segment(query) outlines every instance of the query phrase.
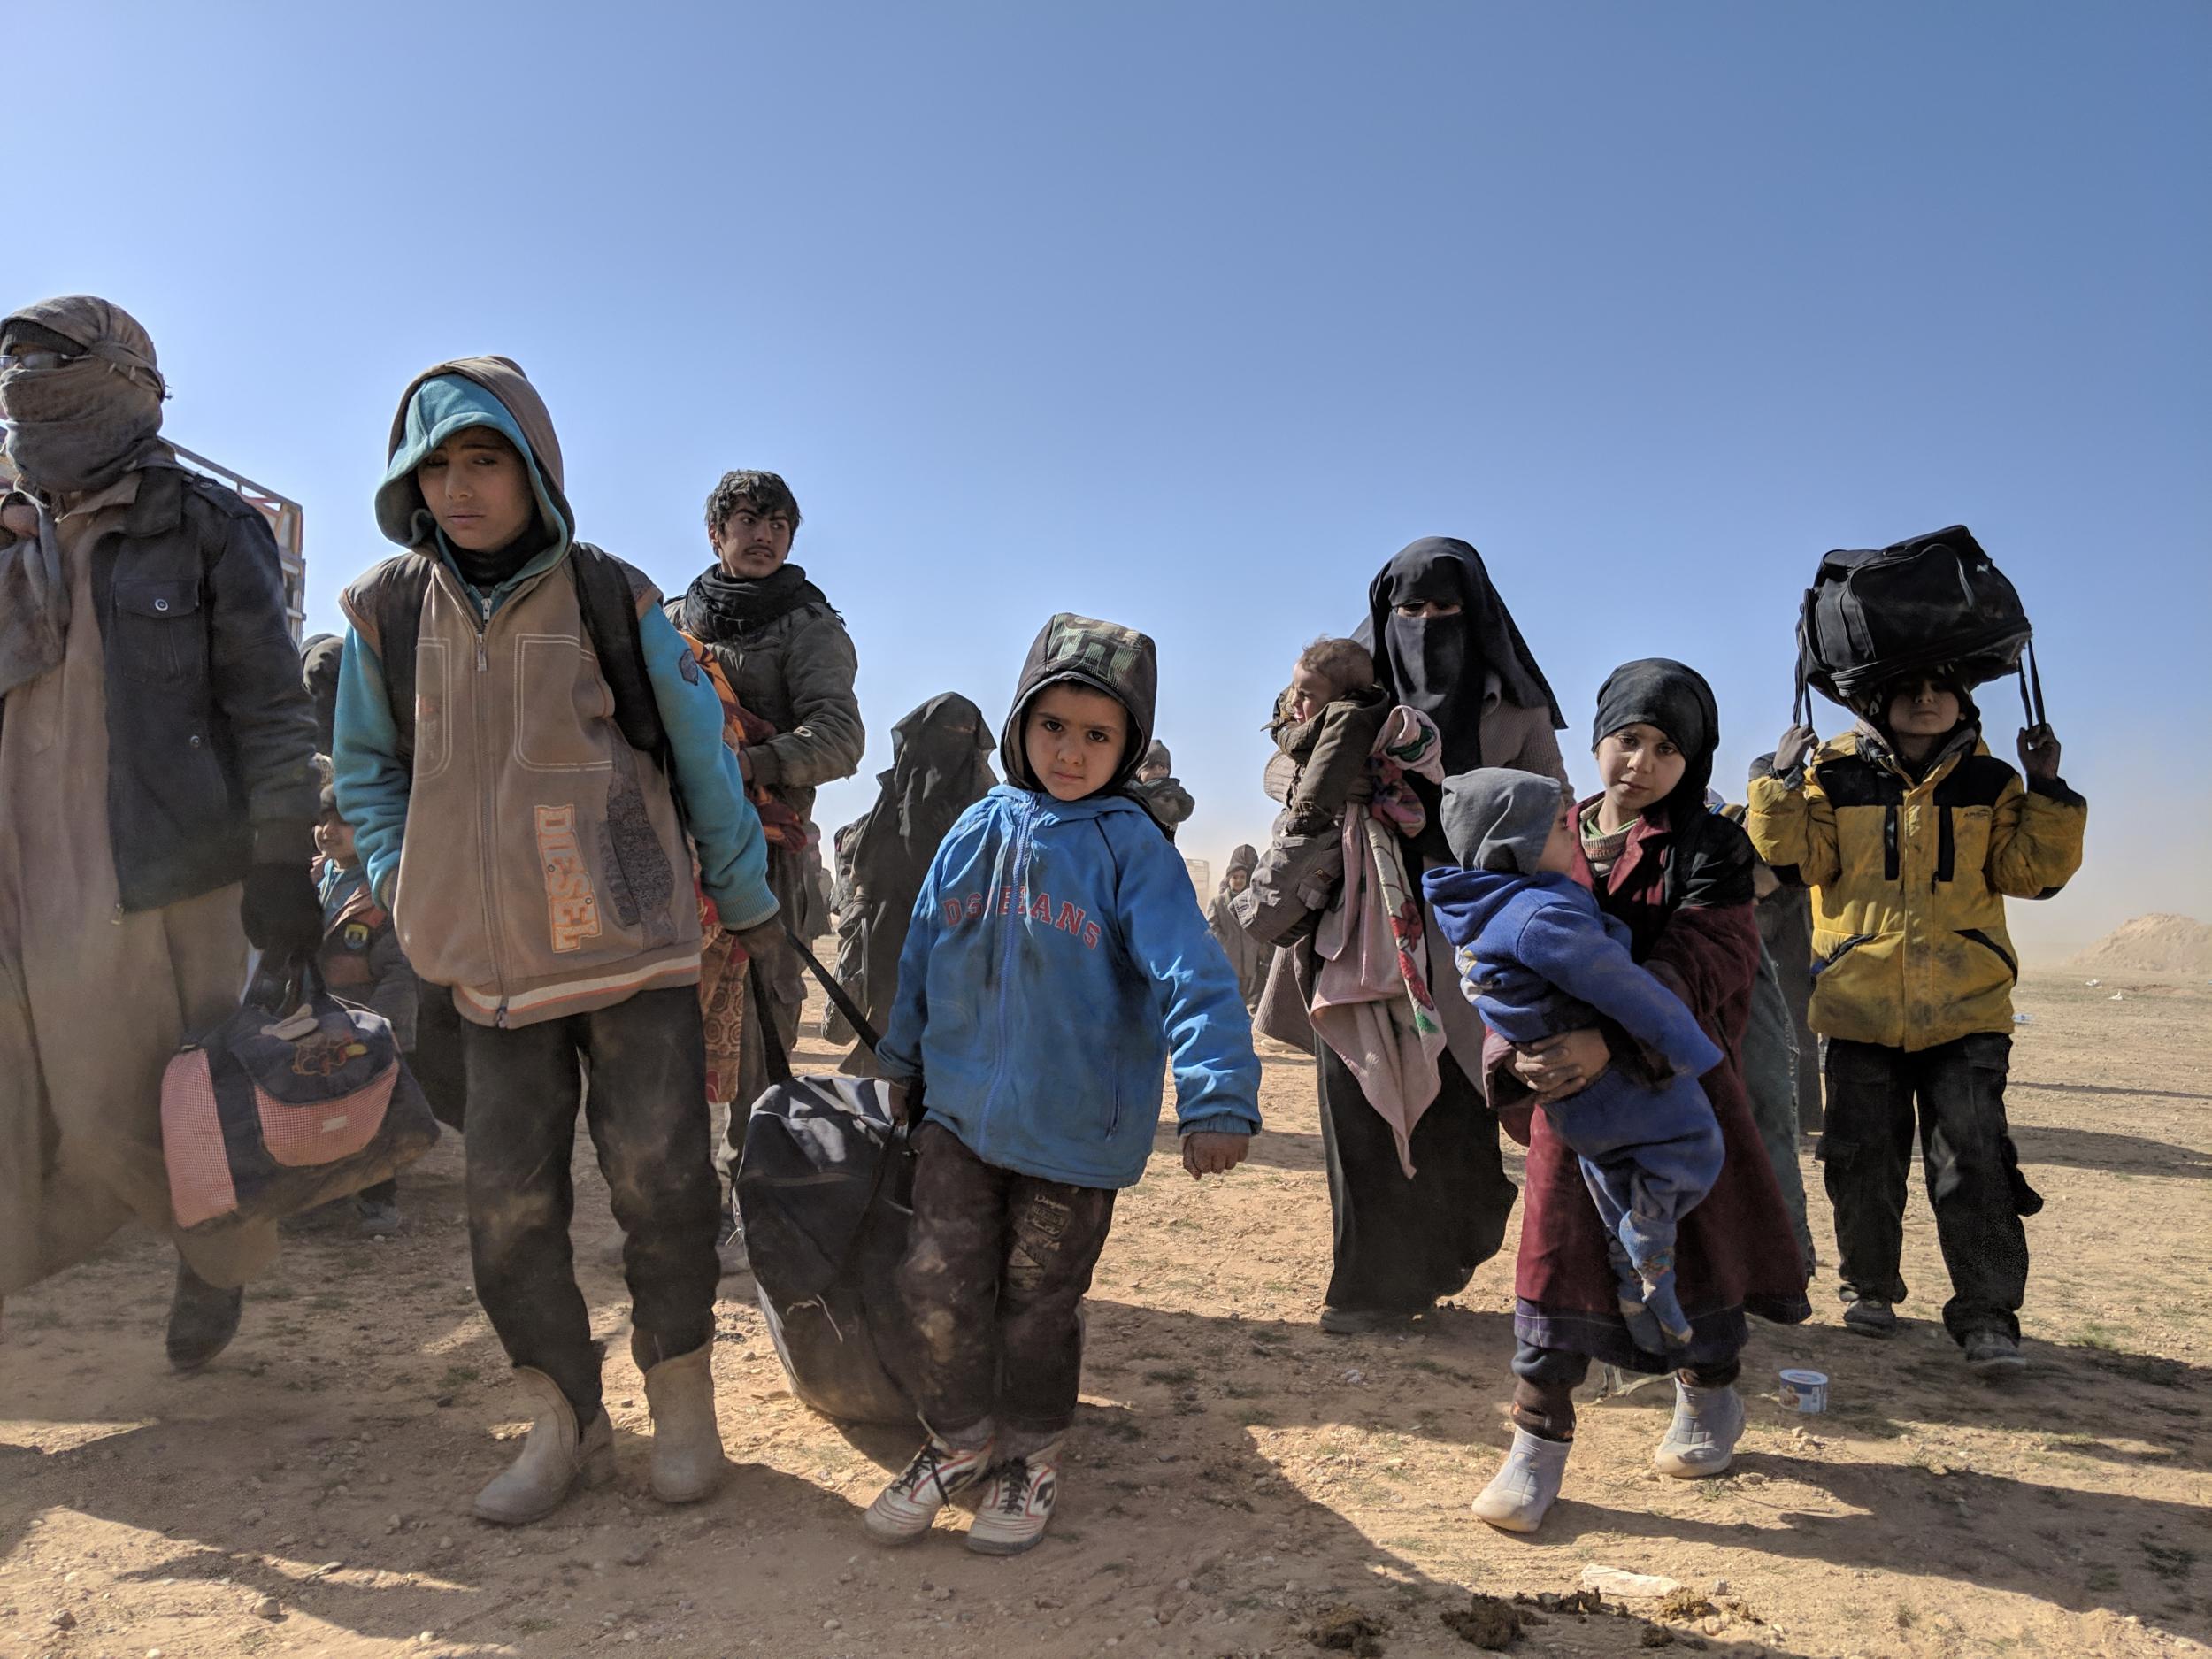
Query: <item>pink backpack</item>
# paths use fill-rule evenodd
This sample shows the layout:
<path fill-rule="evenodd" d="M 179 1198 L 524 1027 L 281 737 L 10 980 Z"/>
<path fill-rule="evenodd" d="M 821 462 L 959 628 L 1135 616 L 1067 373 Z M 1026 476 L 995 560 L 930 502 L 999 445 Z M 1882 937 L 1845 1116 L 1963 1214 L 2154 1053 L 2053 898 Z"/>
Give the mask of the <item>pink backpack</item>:
<path fill-rule="evenodd" d="M 215 1232 L 240 1223 L 278 1220 L 379 1183 L 419 1157 L 439 1137 L 423 1094 L 403 1064 L 388 1023 L 379 1015 L 332 996 L 311 959 L 280 985 L 258 982 L 255 991 L 273 999 L 273 1008 L 250 995 L 235 1014 L 182 1048 L 165 1068 L 161 1099 L 163 1147 L 175 1219 L 186 1231 Z"/>

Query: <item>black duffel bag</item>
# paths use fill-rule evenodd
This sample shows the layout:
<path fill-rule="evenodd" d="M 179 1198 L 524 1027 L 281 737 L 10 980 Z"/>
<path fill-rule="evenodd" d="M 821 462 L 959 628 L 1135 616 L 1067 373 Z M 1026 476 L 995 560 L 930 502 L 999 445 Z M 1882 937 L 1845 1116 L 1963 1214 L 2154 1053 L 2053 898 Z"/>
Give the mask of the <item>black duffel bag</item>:
<path fill-rule="evenodd" d="M 840 1423 L 914 1423 L 917 1410 L 901 1377 L 907 1324 L 894 1278 L 910 1233 L 914 1159 L 906 1129 L 890 1115 L 887 1083 L 842 1075 L 793 1076 L 759 975 L 753 974 L 755 1024 L 763 1034 L 770 1086 L 750 1108 L 733 1188 L 760 1307 L 793 1394 L 802 1403 Z M 791 944 L 871 1053 L 880 1040 L 850 998 L 795 935 Z"/>
<path fill-rule="evenodd" d="M 1798 705 L 1809 715 L 1808 686 L 1855 712 L 1863 697 L 1904 673 L 1944 668 L 1965 688 L 2019 671 L 2024 703 L 2035 679 L 2031 627 L 2016 591 L 1962 524 L 1875 549 L 1837 549 L 1825 554 L 1804 597 L 1799 630 Z M 2034 686 L 2030 724 L 2041 723 L 2039 686 Z"/>

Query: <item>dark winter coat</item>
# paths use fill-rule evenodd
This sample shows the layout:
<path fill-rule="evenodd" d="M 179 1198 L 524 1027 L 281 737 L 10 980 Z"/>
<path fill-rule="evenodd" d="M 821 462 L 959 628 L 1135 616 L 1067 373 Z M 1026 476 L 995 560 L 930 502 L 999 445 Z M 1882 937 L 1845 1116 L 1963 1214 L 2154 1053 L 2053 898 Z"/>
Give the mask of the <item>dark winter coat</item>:
<path fill-rule="evenodd" d="M 231 489 L 176 466 L 144 467 L 135 500 L 91 547 L 91 590 L 103 641 L 109 753 L 107 797 L 111 847 L 124 910 L 157 909 L 239 881 L 254 864 L 309 864 L 320 787 L 313 768 L 315 723 L 288 625 L 278 550 L 265 518 Z"/>

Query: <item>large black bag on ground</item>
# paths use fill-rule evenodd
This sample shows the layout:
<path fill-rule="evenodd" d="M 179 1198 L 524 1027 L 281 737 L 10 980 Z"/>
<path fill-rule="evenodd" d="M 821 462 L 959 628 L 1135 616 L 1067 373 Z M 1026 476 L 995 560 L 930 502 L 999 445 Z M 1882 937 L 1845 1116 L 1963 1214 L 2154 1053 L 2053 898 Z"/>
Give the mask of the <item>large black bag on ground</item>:
<path fill-rule="evenodd" d="M 890 1118 L 886 1084 L 842 1075 L 794 1077 L 776 1038 L 774 1020 L 764 1014 L 757 1027 L 767 1034 L 770 1087 L 753 1105 L 747 1122 L 734 1191 L 762 1310 L 793 1394 L 805 1405 L 841 1423 L 914 1423 L 916 1408 L 900 1380 L 907 1321 L 894 1279 L 910 1233 L 913 1159 L 905 1129 Z M 871 1050 L 877 1037 L 808 951 L 795 944 Z"/>
<path fill-rule="evenodd" d="M 2032 632 L 2016 592 L 1964 526 L 1955 526 L 1878 549 L 1837 549 L 1825 555 L 1804 598 L 1800 629 L 1800 681 L 1847 707 L 1899 674 L 1939 667 L 1951 668 L 1967 688 L 2017 670 Z"/>

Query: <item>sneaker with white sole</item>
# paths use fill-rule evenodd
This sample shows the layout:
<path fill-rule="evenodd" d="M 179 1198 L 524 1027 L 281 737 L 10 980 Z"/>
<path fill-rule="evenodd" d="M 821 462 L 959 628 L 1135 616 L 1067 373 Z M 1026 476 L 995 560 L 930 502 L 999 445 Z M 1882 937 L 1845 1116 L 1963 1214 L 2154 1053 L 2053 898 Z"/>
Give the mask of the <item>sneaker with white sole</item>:
<path fill-rule="evenodd" d="M 968 1549 L 991 1555 L 1017 1555 L 1038 1544 L 1048 1527 L 1056 1499 L 1058 1447 L 1056 1442 L 1027 1455 L 1009 1460 L 995 1470 L 967 1537 Z"/>
<path fill-rule="evenodd" d="M 893 1544 L 910 1542 L 929 1531 L 937 1514 L 952 1497 L 984 1476 L 994 1455 L 990 1443 L 969 1449 L 950 1446 L 933 1434 L 898 1477 L 892 1480 L 872 1502 L 864 1517 L 867 1531 L 877 1541 Z"/>

